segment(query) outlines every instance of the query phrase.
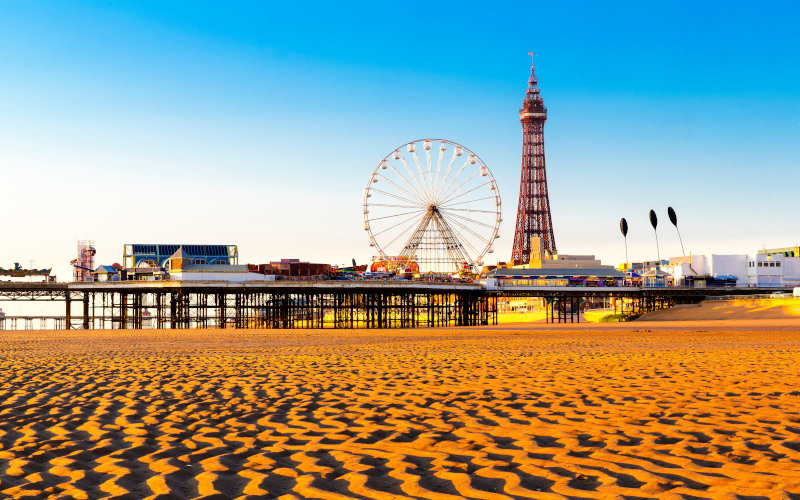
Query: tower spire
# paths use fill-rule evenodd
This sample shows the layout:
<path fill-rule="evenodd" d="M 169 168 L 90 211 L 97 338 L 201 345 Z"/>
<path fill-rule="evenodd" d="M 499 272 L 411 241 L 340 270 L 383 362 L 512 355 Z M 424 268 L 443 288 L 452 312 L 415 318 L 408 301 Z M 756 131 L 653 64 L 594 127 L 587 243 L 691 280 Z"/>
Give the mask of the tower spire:
<path fill-rule="evenodd" d="M 537 100 L 541 101 L 540 91 L 538 85 L 538 80 L 535 74 L 535 68 L 533 58 L 533 52 L 530 52 L 527 54 L 531 56 L 531 74 L 529 78 L 525 101 L 533 100 Z M 523 101 L 523 106 L 525 104 Z"/>

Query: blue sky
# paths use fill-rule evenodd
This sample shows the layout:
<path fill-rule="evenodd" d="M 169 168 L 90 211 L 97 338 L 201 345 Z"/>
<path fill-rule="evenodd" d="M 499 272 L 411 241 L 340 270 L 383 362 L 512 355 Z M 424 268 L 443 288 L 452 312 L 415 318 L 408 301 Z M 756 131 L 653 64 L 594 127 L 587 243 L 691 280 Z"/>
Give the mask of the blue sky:
<path fill-rule="evenodd" d="M 480 155 L 497 179 L 503 198 L 504 223 L 494 257 L 509 258 L 519 186 L 521 128 L 517 116 L 529 73 L 528 51 L 533 50 L 542 94 L 550 113 L 545 129 L 547 166 L 556 240 L 561 253 L 595 253 L 610 264 L 625 260 L 618 222 L 624 215 L 631 226 L 628 241 L 631 260 L 655 258 L 655 243 L 646 213 L 652 208 L 659 212 L 661 256 L 680 255 L 680 244 L 665 215 L 669 204 L 677 210 L 685 246 L 694 253 L 751 253 L 761 247 L 800 244 L 796 202 L 800 179 L 800 3 L 768 2 L 762 6 L 744 2 L 495 2 L 491 3 L 179 2 L 25 2 L 0 3 L 0 170 L 2 174 L 0 267 L 19 262 L 49 267 L 62 279 L 68 276 L 77 238 L 97 241 L 99 264 L 120 261 L 125 242 L 236 243 L 244 262 L 259 263 L 287 257 L 338 264 L 372 257 L 361 223 L 361 193 L 376 162 L 399 145 L 424 137 L 441 137 L 463 144 Z"/>

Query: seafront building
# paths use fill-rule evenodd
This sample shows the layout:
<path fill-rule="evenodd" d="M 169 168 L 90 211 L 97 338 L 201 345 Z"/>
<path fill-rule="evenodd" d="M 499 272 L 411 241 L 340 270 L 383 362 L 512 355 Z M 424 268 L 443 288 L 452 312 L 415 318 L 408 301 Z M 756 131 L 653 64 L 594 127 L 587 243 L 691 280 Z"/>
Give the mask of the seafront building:
<path fill-rule="evenodd" d="M 559 254 L 545 247 L 542 238 L 533 236 L 530 240 L 531 250 L 526 264 L 502 263 L 483 270 L 481 283 L 489 290 L 511 287 L 638 287 L 649 288 L 672 287 L 704 288 L 731 287 L 800 287 L 800 246 L 758 250 L 755 254 L 704 254 L 675 257 L 664 260 L 622 264 L 616 268 L 604 264 L 593 255 L 579 255 Z M 260 265 L 239 265 L 237 245 L 128 244 L 124 246 L 123 264 L 101 265 L 92 272 L 92 281 L 104 282 L 119 281 L 213 281 L 241 283 L 287 279 L 318 279 L 331 276 L 332 266 L 325 264 L 313 264 L 295 259 L 284 259 Z M 354 277 L 358 279 L 371 279 L 367 275 Z"/>
<path fill-rule="evenodd" d="M 499 286 L 624 286 L 625 274 L 609 265 L 604 265 L 593 255 L 577 255 L 557 254 L 544 247 L 542 237 L 530 237 L 531 250 L 528 263 L 506 267 L 500 266 L 485 273 L 487 288 Z"/>
<path fill-rule="evenodd" d="M 242 265 L 238 263 L 239 254 L 237 245 L 185 244 L 125 244 L 123 254 L 123 264 L 100 265 L 92 272 L 90 277 L 80 281 L 110 282 L 121 281 L 221 281 L 231 283 L 243 283 L 265 281 L 275 281 L 279 276 L 285 279 L 309 279 L 314 277 L 330 275 L 333 266 L 326 264 L 315 264 L 294 259 L 283 259 L 266 264 L 250 265 Z"/>
<path fill-rule="evenodd" d="M 668 278 L 664 286 L 675 286 L 700 288 L 709 287 L 791 287 L 800 286 L 800 250 L 797 246 L 774 249 L 763 249 L 754 254 L 724 254 L 692 255 L 672 258 L 659 264 L 647 263 L 643 267 L 640 263 L 626 266 L 639 271 L 642 276 L 659 271 Z"/>
<path fill-rule="evenodd" d="M 196 263 L 197 259 L 184 253 L 182 246 L 167 260 L 168 264 L 167 272 L 170 280 L 179 281 L 222 281 L 232 283 L 238 283 L 272 281 L 276 280 L 274 275 L 269 276 L 255 272 L 250 272 L 247 265 L 218 263 L 210 264 Z"/>

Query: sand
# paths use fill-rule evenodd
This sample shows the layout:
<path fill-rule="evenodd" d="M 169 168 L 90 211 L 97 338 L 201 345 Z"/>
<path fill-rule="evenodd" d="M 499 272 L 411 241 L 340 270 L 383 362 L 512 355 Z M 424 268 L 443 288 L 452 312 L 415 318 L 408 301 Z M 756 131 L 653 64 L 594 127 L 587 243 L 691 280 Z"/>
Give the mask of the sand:
<path fill-rule="evenodd" d="M 683 321 L 740 319 L 755 320 L 793 319 L 800 320 L 800 298 L 781 299 L 739 300 L 709 300 L 693 305 L 679 305 L 675 307 L 647 313 L 641 316 L 639 320 L 650 321 Z"/>
<path fill-rule="evenodd" d="M 622 324 L 381 331 L 184 331 L 0 332 L 0 498 L 479 498 L 800 498 L 800 328 L 797 321 L 697 323 L 684 327 L 659 322 Z"/>

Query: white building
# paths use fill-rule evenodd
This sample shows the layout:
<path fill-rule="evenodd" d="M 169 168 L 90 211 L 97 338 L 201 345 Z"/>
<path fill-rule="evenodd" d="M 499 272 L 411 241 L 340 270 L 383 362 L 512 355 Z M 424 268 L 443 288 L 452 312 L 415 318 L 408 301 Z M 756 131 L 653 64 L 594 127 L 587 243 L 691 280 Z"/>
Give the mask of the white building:
<path fill-rule="evenodd" d="M 784 287 L 800 285 L 800 257 L 787 257 L 783 255 L 766 255 L 762 254 L 750 255 L 727 255 L 712 254 L 708 255 L 695 255 L 684 257 L 674 257 L 669 259 L 669 264 L 662 269 L 671 274 L 676 286 L 692 286 L 688 283 L 696 283 L 704 277 L 714 281 L 729 282 L 735 281 L 736 287 Z"/>
<path fill-rule="evenodd" d="M 192 264 L 193 259 L 189 257 L 184 257 L 181 246 L 170 258 L 168 272 L 170 280 L 181 281 L 223 281 L 231 283 L 275 281 L 275 275 L 266 275 L 249 271 L 247 265 L 211 264 Z"/>
<path fill-rule="evenodd" d="M 247 265 L 205 264 L 192 264 L 186 266 L 179 270 L 169 270 L 169 279 L 177 281 L 222 281 L 233 283 L 275 281 L 275 275 L 266 275 L 258 273 L 249 272 Z"/>
<path fill-rule="evenodd" d="M 748 265 L 748 284 L 751 286 L 781 287 L 796 286 L 800 285 L 800 257 L 789 257 L 779 254 L 770 255 L 758 254 L 754 256 L 751 256 Z"/>

